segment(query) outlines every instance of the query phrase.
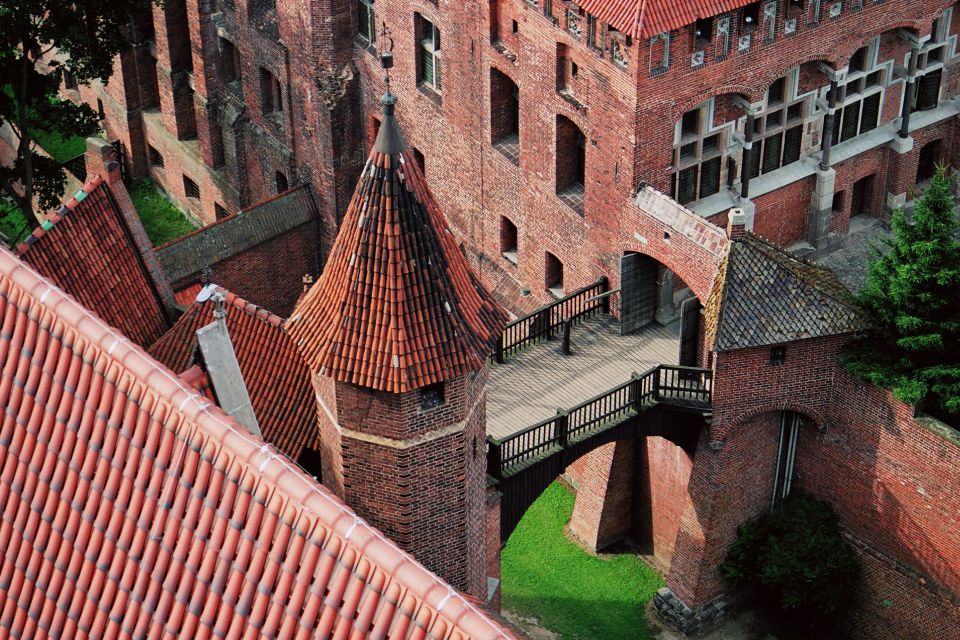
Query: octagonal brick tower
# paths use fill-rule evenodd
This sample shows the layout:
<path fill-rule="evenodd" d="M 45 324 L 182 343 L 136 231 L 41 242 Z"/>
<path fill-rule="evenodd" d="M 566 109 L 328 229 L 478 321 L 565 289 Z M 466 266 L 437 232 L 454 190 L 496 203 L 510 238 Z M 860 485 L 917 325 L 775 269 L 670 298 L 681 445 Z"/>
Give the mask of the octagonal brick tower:
<path fill-rule="evenodd" d="M 505 314 L 474 277 L 403 138 L 394 116 L 394 96 L 383 97 L 384 117 L 377 138 L 342 223 L 323 274 L 298 305 L 286 326 L 311 368 L 317 402 L 324 483 L 364 517 L 454 586 L 474 595 L 485 595 L 484 497 L 486 472 L 485 441 L 486 359 L 505 322 Z"/>

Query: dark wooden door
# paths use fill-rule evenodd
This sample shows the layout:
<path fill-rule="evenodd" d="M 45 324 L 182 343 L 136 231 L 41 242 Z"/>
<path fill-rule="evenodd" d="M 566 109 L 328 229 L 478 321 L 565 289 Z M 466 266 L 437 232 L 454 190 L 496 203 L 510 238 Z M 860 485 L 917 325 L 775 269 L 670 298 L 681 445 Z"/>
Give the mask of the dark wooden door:
<path fill-rule="evenodd" d="M 871 175 L 857 181 L 854 185 L 852 194 L 851 211 L 850 215 L 854 216 L 873 213 L 870 201 L 873 189 L 873 176 Z"/>
<path fill-rule="evenodd" d="M 621 259 L 621 334 L 625 335 L 633 332 L 649 324 L 653 321 L 656 310 L 657 274 L 657 262 L 645 255 L 638 253 L 627 253 Z"/>
<path fill-rule="evenodd" d="M 699 321 L 701 305 L 697 297 L 689 297 L 681 303 L 681 321 L 679 362 L 680 366 L 689 366 L 694 367 L 698 366 L 699 326 Z"/>

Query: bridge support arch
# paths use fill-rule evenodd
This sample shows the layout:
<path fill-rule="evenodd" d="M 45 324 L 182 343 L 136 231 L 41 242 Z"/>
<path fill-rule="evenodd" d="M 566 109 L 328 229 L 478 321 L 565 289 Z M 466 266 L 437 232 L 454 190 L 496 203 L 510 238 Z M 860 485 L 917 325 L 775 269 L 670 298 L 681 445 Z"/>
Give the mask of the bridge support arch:
<path fill-rule="evenodd" d="M 807 416 L 790 410 L 759 412 L 737 422 L 734 429 L 719 429 L 728 435 L 724 441 L 711 440 L 709 433 L 702 433 L 698 444 L 666 586 L 654 602 L 659 616 L 669 620 L 686 633 L 692 633 L 714 616 L 719 616 L 724 608 L 716 606 L 731 589 L 718 570 L 736 536 L 738 525 L 770 510 L 789 488 L 792 478 L 792 457 L 805 440 L 815 437 L 816 423 Z"/>

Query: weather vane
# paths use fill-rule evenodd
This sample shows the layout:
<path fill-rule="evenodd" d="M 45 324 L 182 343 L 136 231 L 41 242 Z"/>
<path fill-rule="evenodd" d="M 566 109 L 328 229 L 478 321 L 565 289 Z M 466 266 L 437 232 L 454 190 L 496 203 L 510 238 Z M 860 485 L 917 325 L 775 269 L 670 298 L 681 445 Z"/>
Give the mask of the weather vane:
<path fill-rule="evenodd" d="M 394 41 L 385 21 L 383 21 L 381 31 L 381 41 L 384 45 L 380 52 L 380 60 L 382 68 L 385 70 L 385 76 L 386 94 L 391 96 L 390 81 L 391 83 L 390 70 L 393 66 L 393 55 Z"/>

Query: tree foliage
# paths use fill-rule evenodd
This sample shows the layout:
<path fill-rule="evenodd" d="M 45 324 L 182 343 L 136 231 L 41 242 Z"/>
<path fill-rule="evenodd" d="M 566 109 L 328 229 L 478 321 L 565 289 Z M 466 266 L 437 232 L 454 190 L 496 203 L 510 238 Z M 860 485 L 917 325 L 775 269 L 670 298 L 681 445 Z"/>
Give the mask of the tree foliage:
<path fill-rule="evenodd" d="M 953 419 L 960 416 L 960 243 L 957 238 L 958 226 L 954 200 L 945 169 L 940 167 L 913 209 L 912 222 L 908 222 L 902 209 L 895 212 L 892 222 L 893 237 L 886 241 L 887 252 L 877 251 L 858 300 L 873 326 L 867 338 L 852 345 L 847 354 L 847 365 L 853 372 L 877 385 L 892 388 L 897 399 L 913 404 L 926 399 L 925 408 L 935 414 Z"/>
<path fill-rule="evenodd" d="M 96 78 L 106 82 L 112 71 L 114 58 L 126 45 L 125 31 L 135 10 L 149 5 L 146 0 L 71 0 L 1 0 L 0 5 L 0 126 L 8 124 L 17 144 L 15 160 L 0 165 L 0 190 L 16 203 L 32 227 L 38 223 L 33 204 L 34 195 L 38 197 L 40 208 L 55 208 L 62 196 L 66 180 L 63 169 L 52 159 L 39 153 L 36 143 L 36 131 L 41 130 L 60 133 L 63 137 L 90 135 L 98 129 L 97 114 L 88 106 L 57 99 L 57 92 L 66 72 L 79 84 L 88 84 Z"/>
<path fill-rule="evenodd" d="M 731 546 L 721 569 L 727 578 L 739 583 L 759 585 L 785 610 L 828 616 L 842 607 L 855 586 L 858 573 L 858 556 L 842 537 L 838 518 L 829 504 L 799 491 L 789 496 L 776 511 L 745 523 L 738 528 L 738 537 Z"/>

